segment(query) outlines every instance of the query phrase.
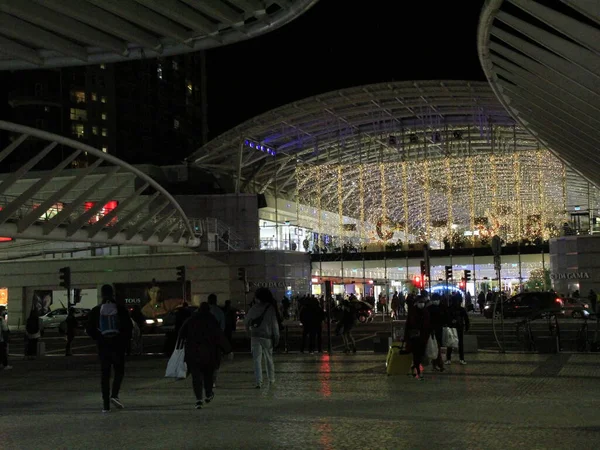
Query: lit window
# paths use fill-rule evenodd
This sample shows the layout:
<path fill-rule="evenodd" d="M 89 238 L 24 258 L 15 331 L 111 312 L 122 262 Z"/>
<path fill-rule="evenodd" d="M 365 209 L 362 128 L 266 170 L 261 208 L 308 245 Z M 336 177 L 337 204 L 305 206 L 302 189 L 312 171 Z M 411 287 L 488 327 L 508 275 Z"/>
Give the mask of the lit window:
<path fill-rule="evenodd" d="M 107 101 L 107 97 L 105 96 L 101 96 L 101 103 L 106 103 Z"/>
<path fill-rule="evenodd" d="M 102 148 L 102 152 L 107 153 L 108 151 L 108 147 L 104 146 Z"/>
<path fill-rule="evenodd" d="M 101 116 L 102 120 L 107 120 L 107 115 L 106 113 L 102 113 Z"/>
<path fill-rule="evenodd" d="M 70 119 L 73 120 L 82 121 L 86 121 L 87 119 L 87 111 L 83 109 L 70 108 Z"/>
<path fill-rule="evenodd" d="M 86 93 L 83 91 L 71 91 L 71 101 L 75 102 L 76 103 L 85 103 L 86 101 Z"/>
<path fill-rule="evenodd" d="M 92 134 L 94 135 L 98 135 L 98 128 L 97 126 L 93 126 L 92 129 Z"/>
<path fill-rule="evenodd" d="M 173 125 L 174 129 L 179 129 L 180 124 L 179 120 L 175 119 L 174 118 Z"/>
<path fill-rule="evenodd" d="M 178 69 L 178 62 L 176 61 L 172 61 L 172 66 L 173 70 L 177 71 Z"/>
<path fill-rule="evenodd" d="M 104 70 L 105 68 L 106 70 L 106 65 L 105 64 L 101 64 L 100 67 L 100 69 Z"/>
<path fill-rule="evenodd" d="M 163 78 L 163 74 L 162 65 L 159 63 L 157 67 L 157 76 L 161 81 Z"/>
<path fill-rule="evenodd" d="M 193 86 L 191 82 L 192 81 L 186 80 L 186 92 L 188 96 L 191 96 L 193 92 Z"/>
<path fill-rule="evenodd" d="M 45 108 L 44 106 L 44 111 L 46 112 L 50 112 L 50 107 L 46 106 Z"/>
<path fill-rule="evenodd" d="M 108 135 L 108 130 L 106 128 L 102 128 L 102 136 L 105 137 Z"/>
<path fill-rule="evenodd" d="M 78 138 L 82 138 L 85 136 L 85 132 L 84 125 L 79 123 L 73 123 L 71 126 L 72 134 L 78 137 Z"/>
<path fill-rule="evenodd" d="M 97 101 L 97 93 L 92 93 L 91 96 L 92 101 Z"/>

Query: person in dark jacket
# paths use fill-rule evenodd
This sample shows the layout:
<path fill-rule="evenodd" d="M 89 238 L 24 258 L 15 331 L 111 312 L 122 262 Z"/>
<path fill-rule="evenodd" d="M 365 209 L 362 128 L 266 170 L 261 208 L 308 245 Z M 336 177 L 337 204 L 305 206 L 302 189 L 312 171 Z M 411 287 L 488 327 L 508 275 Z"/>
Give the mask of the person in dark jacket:
<path fill-rule="evenodd" d="M 210 304 L 203 302 L 200 307 L 183 325 L 178 336 L 185 341 L 185 359 L 188 369 L 191 373 L 194 393 L 196 397 L 195 409 L 201 409 L 204 403 L 209 403 L 214 399 L 213 382 L 213 375 L 219 365 L 221 352 L 228 353 L 232 350 L 217 320 L 211 312 Z"/>
<path fill-rule="evenodd" d="M 225 331 L 224 329 L 225 336 L 228 340 L 230 344 L 232 343 L 233 333 L 236 329 L 237 321 L 237 313 L 236 309 L 231 306 L 231 300 L 227 300 L 224 305 L 223 310 L 225 317 Z"/>
<path fill-rule="evenodd" d="M 348 353 L 351 351 L 356 354 L 356 345 L 355 340 L 352 334 L 352 330 L 356 323 L 356 311 L 351 301 L 347 300 L 343 300 L 341 306 L 342 313 L 340 322 L 338 326 L 338 329 L 342 336 L 344 344 L 344 353 Z"/>
<path fill-rule="evenodd" d="M 468 315 L 465 309 L 460 305 L 460 301 L 457 299 L 453 299 L 448 310 L 448 326 L 456 329 L 459 343 L 459 356 L 461 366 L 466 364 L 464 357 L 464 333 L 469 331 L 470 323 Z M 450 365 L 451 363 L 452 347 L 447 347 L 446 364 Z"/>
<path fill-rule="evenodd" d="M 65 356 L 72 356 L 72 343 L 74 339 L 75 335 L 75 331 L 77 326 L 77 320 L 75 317 L 75 311 L 72 306 L 69 310 L 68 315 L 65 321 L 66 323 L 66 334 L 67 340 L 65 352 Z"/>
<path fill-rule="evenodd" d="M 31 311 L 26 323 L 26 335 L 27 341 L 26 354 L 30 360 L 36 357 L 38 352 L 38 343 L 41 336 L 42 327 L 41 323 L 42 323 L 38 310 L 34 307 Z"/>
<path fill-rule="evenodd" d="M 101 367 L 101 380 L 103 404 L 103 413 L 109 413 L 111 403 L 121 410 L 124 406 L 119 397 L 119 391 L 124 377 L 125 361 L 125 354 L 132 332 L 133 325 L 126 307 L 116 304 L 112 285 L 103 285 L 101 289 L 102 304 L 92 309 L 89 315 L 86 330 L 87 334 L 96 341 Z M 111 392 L 110 385 L 111 369 L 114 369 L 114 377 Z"/>
<path fill-rule="evenodd" d="M 322 351 L 322 323 L 324 319 L 324 313 L 319 304 L 318 300 L 314 298 L 310 298 L 300 313 L 300 320 L 303 326 L 303 331 L 301 348 L 301 352 L 304 353 L 304 351 L 307 335 L 309 338 L 309 353 L 314 353 L 315 349 L 315 339 L 317 342 L 317 349 L 320 354 Z"/>
<path fill-rule="evenodd" d="M 425 352 L 427 342 L 431 333 L 431 329 L 429 313 L 425 306 L 425 298 L 421 296 L 417 296 L 413 304 L 409 304 L 405 328 L 405 342 L 408 344 L 406 349 L 413 354 L 413 364 L 411 368 L 413 372 L 413 376 L 419 380 L 423 379 L 421 371 L 421 362 Z"/>
<path fill-rule="evenodd" d="M 435 292 L 431 297 L 431 304 L 427 308 L 430 318 L 430 322 L 432 331 L 431 334 L 436 340 L 438 347 L 438 357 L 431 362 L 434 370 L 444 371 L 442 355 L 441 352 L 443 331 L 443 327 L 447 325 L 448 321 L 447 310 L 444 305 L 441 304 L 441 296 Z"/>

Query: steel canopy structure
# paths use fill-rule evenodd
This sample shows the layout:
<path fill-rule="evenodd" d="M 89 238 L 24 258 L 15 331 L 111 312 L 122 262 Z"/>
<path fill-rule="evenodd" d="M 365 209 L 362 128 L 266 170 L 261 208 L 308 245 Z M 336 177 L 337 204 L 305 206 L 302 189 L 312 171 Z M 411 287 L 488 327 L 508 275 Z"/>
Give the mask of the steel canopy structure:
<path fill-rule="evenodd" d="M 15 238 L 133 245 L 195 247 L 200 245 L 201 229 L 192 226 L 181 207 L 165 189 L 150 177 L 134 167 L 114 157 L 79 142 L 43 131 L 0 120 L 0 129 L 13 133 L 12 143 L 0 151 L 0 163 L 19 149 L 25 142 L 32 142 L 38 150 L 26 163 L 0 179 L 0 236 Z M 60 151 L 63 156 L 62 161 L 51 170 L 36 173 L 28 179 L 31 170 L 50 153 Z M 84 169 L 68 169 L 73 162 L 85 156 L 89 163 Z"/>
<path fill-rule="evenodd" d="M 595 0 L 563 0 L 548 7 L 539 1 L 523 0 L 488 0 L 482 11 L 478 34 L 478 47 L 480 59 L 487 77 L 498 98 L 516 120 L 571 166 L 594 184 L 600 185 L 600 53 L 600 4 Z"/>
<path fill-rule="evenodd" d="M 444 157 L 450 152 L 464 152 L 467 145 L 471 154 L 487 154 L 502 147 L 517 145 L 520 150 L 533 150 L 539 148 L 539 143 L 530 133 L 518 126 L 498 101 L 488 83 L 463 81 L 412 81 L 376 84 L 340 90 L 305 99 L 273 110 L 249 120 L 212 140 L 188 158 L 192 163 L 209 170 L 239 175 L 238 189 L 259 192 L 273 191 L 275 178 L 279 178 L 278 193 L 291 195 L 295 188 L 294 173 L 297 165 L 370 162 L 430 159 Z M 268 154 L 267 149 L 273 150 L 277 155 Z"/>
<path fill-rule="evenodd" d="M 0 70 L 32 69 L 107 63 L 180 54 L 226 45 L 254 37 L 279 28 L 305 12 L 319 0 L 210 0 L 0 0 L 0 55 Z"/>

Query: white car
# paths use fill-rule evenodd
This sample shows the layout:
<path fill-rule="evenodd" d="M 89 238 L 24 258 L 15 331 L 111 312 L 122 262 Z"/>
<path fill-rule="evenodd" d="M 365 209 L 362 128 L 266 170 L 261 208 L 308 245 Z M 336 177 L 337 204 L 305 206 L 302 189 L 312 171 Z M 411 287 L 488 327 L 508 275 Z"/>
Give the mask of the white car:
<path fill-rule="evenodd" d="M 61 325 L 60 324 L 66 320 L 68 314 L 66 308 L 60 308 L 52 311 L 41 317 L 44 329 L 57 328 Z M 90 310 L 88 309 L 75 308 L 75 316 L 79 322 L 88 315 Z"/>

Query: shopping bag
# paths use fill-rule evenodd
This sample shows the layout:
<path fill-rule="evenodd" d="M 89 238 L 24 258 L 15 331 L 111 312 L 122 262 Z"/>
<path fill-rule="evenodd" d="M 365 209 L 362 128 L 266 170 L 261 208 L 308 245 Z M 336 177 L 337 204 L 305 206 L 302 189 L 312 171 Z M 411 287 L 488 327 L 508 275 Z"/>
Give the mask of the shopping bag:
<path fill-rule="evenodd" d="M 448 348 L 458 349 L 458 343 L 459 345 L 457 332 L 455 328 L 448 327 L 444 327 L 443 330 L 443 339 L 444 345 Z"/>
<path fill-rule="evenodd" d="M 386 369 L 387 375 L 402 375 L 409 374 L 412 363 L 412 354 L 404 349 L 403 343 L 395 342 L 389 347 L 386 363 Z"/>
<path fill-rule="evenodd" d="M 433 360 L 437 359 L 438 355 L 438 345 L 435 336 L 431 336 L 428 341 L 427 343 L 425 355 L 431 360 Z"/>
<path fill-rule="evenodd" d="M 187 377 L 187 365 L 185 362 L 185 349 L 182 341 L 178 341 L 175 349 L 168 362 L 165 377 L 169 378 L 184 379 Z"/>

